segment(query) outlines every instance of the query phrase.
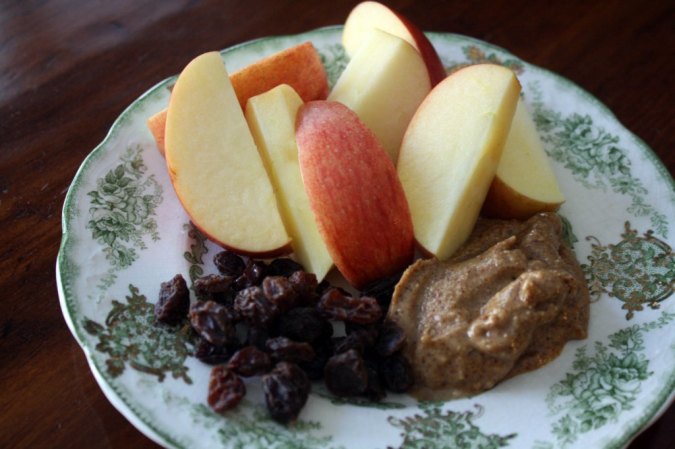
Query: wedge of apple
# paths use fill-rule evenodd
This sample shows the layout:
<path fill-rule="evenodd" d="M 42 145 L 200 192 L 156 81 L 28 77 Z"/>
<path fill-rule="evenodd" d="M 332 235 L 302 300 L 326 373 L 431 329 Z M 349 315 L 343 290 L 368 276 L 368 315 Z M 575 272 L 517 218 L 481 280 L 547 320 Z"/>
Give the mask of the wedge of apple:
<path fill-rule="evenodd" d="M 414 244 L 411 217 L 403 190 L 392 163 L 372 132 L 361 121 L 355 113 L 341 103 L 329 101 L 316 101 L 303 104 L 298 113 L 296 131 L 300 168 L 305 188 L 321 235 L 335 264 L 347 281 L 358 289 L 373 281 L 401 271 L 413 260 Z"/>
<path fill-rule="evenodd" d="M 319 54 L 309 41 L 283 50 L 261 59 L 231 74 L 230 79 L 242 110 L 246 107 L 247 102 L 250 97 L 260 94 L 280 84 L 288 84 L 297 92 L 304 101 L 320 99 L 326 99 L 329 91 L 328 79 Z M 154 137 L 158 148 L 163 155 L 164 151 L 165 113 L 161 111 L 148 119 L 148 126 Z"/>
<path fill-rule="evenodd" d="M 219 53 L 211 52 L 197 57 L 186 66 L 177 80 L 171 96 L 166 119 L 166 160 L 169 173 L 177 195 L 194 224 L 212 241 L 239 253 L 260 257 L 277 255 L 290 250 L 290 239 L 283 224 L 272 187 Z"/>
<path fill-rule="evenodd" d="M 423 251 L 445 261 L 464 242 L 471 232 L 497 168 L 519 98 L 520 86 L 512 71 L 498 65 L 484 64 L 467 67 L 456 72 L 437 85 L 419 107 L 404 136 L 397 169 L 410 207 L 417 242 Z"/>
<path fill-rule="evenodd" d="M 396 163 L 403 135 L 416 109 L 431 89 L 428 73 L 424 62 L 418 52 L 405 40 L 378 29 L 373 29 L 367 36 L 365 42 L 357 50 L 336 83 L 327 100 L 340 102 L 352 109 L 359 117 L 374 133 L 394 164 Z"/>
<path fill-rule="evenodd" d="M 303 102 L 299 95 L 288 85 L 282 84 L 262 94 L 250 98 L 247 105 L 245 115 L 253 136 L 264 162 L 277 195 L 277 199 L 284 224 L 291 237 L 294 254 L 307 271 L 314 273 L 320 282 L 334 265 L 318 230 L 302 180 L 298 158 L 298 152 L 295 136 L 296 115 Z"/>
<path fill-rule="evenodd" d="M 556 211 L 565 200 L 548 159 L 534 122 L 521 97 L 518 104 L 511 127 L 495 177 L 491 185 L 483 206 L 482 214 L 489 217 L 524 220 L 539 212 Z"/>
<path fill-rule="evenodd" d="M 155 141 L 157 148 L 163 156 L 165 152 L 165 137 L 166 121 L 167 109 L 164 109 L 154 114 L 147 119 L 146 124 L 152 135 Z"/>
<path fill-rule="evenodd" d="M 445 78 L 446 74 L 444 67 L 435 49 L 429 40 L 420 29 L 401 14 L 382 4 L 374 1 L 364 1 L 353 8 L 345 22 L 342 37 L 342 42 L 346 52 L 352 58 L 358 49 L 367 39 L 368 34 L 374 29 L 379 29 L 399 37 L 407 41 L 421 54 L 428 71 L 432 87 Z"/>

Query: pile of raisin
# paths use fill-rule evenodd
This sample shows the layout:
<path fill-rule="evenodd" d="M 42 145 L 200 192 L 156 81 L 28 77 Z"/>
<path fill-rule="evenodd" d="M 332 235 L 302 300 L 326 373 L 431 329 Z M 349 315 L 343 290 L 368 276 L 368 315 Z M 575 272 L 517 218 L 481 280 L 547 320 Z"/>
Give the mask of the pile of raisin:
<path fill-rule="evenodd" d="M 388 278 L 366 288 L 361 295 L 353 295 L 324 281 L 318 284 L 316 277 L 290 258 L 279 258 L 269 262 L 243 257 L 226 250 L 215 255 L 214 261 L 219 273 L 206 275 L 194 280 L 192 287 L 196 301 L 190 304 L 189 288 L 180 274 L 161 285 L 159 299 L 155 307 L 156 321 L 165 325 L 189 324 L 196 338 L 194 354 L 202 362 L 213 365 L 207 399 L 213 410 L 221 414 L 235 407 L 247 392 L 243 378 L 259 376 L 269 414 L 280 423 L 288 423 L 295 420 L 308 399 L 312 381 L 322 380 L 333 395 L 344 397 L 360 396 L 376 401 L 384 399 L 387 390 L 398 393 L 407 391 L 413 384 L 412 368 L 401 351 L 406 339 L 403 332 L 396 324 L 384 319 L 398 277 Z M 345 335 L 335 336 L 333 325 L 337 322 L 344 322 Z"/>

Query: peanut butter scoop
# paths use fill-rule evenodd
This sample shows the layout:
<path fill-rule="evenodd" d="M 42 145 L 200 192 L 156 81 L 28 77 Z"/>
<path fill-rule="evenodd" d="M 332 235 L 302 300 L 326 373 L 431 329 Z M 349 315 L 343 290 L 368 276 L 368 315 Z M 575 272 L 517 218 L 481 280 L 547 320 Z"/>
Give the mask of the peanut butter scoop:
<path fill-rule="evenodd" d="M 407 341 L 404 352 L 413 365 L 416 384 L 414 394 L 423 399 L 443 399 L 472 395 L 491 388 L 502 380 L 540 367 L 557 357 L 567 341 L 586 338 L 589 312 L 589 295 L 584 276 L 571 248 L 563 241 L 561 220 L 555 213 L 543 213 L 524 221 L 480 220 L 470 238 L 451 259 L 443 262 L 434 259 L 420 260 L 408 268 L 395 289 L 388 316 L 405 330 Z"/>

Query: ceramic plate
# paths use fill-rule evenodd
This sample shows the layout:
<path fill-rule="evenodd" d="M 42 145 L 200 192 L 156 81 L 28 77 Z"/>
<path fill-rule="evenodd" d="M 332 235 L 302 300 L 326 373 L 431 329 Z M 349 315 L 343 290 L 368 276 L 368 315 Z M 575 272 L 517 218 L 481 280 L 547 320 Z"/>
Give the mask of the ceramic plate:
<path fill-rule="evenodd" d="M 296 424 L 286 428 L 268 419 L 258 381 L 250 381 L 244 404 L 224 417 L 211 412 L 205 401 L 210 368 L 192 357 L 190 342 L 183 332 L 174 332 L 153 326 L 153 307 L 161 283 L 181 272 L 187 280 L 214 271 L 211 258 L 219 250 L 193 230 L 171 187 L 165 165 L 144 122 L 148 116 L 167 106 L 172 77 L 151 88 L 122 113 L 103 142 L 84 161 L 67 195 L 63 213 L 63 239 L 56 267 L 61 305 L 67 323 L 85 353 L 93 373 L 106 396 L 130 422 L 155 441 L 168 447 L 289 448 L 434 448 L 439 447 L 526 448 L 612 448 L 624 446 L 672 401 L 675 382 L 675 301 L 672 297 L 675 277 L 675 191 L 672 177 L 652 151 L 638 138 L 625 129 L 605 106 L 570 81 L 523 61 L 504 50 L 477 40 L 452 34 L 429 33 L 447 69 L 488 60 L 515 70 L 567 200 L 559 212 L 567 224 L 568 236 L 588 278 L 593 300 L 588 340 L 568 343 L 560 357 L 537 371 L 513 378 L 476 397 L 445 402 L 419 402 L 408 396 L 391 394 L 381 403 L 335 400 L 316 385 Z M 221 52 L 230 72 L 266 55 L 310 39 L 321 54 L 332 83 L 348 62 L 340 43 L 341 27 L 331 27 L 293 36 L 267 38 L 239 45 Z"/>

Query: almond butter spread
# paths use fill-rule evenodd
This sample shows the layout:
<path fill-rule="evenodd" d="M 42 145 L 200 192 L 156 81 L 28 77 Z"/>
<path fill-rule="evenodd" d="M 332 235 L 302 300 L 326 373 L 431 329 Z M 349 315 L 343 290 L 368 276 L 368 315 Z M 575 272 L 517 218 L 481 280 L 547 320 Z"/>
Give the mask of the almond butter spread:
<path fill-rule="evenodd" d="M 571 249 L 562 238 L 562 222 L 555 213 L 542 213 L 524 222 L 491 220 L 480 220 L 468 242 L 448 261 L 440 262 L 434 259 L 420 260 L 407 269 L 396 288 L 389 311 L 389 317 L 405 330 L 407 341 L 404 351 L 414 368 L 416 386 L 414 394 L 423 399 L 441 399 L 472 395 L 491 388 L 501 380 L 538 368 L 557 357 L 568 340 L 586 338 L 589 312 L 589 295 L 583 273 Z"/>

